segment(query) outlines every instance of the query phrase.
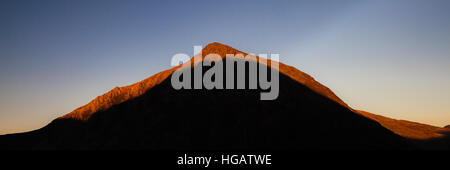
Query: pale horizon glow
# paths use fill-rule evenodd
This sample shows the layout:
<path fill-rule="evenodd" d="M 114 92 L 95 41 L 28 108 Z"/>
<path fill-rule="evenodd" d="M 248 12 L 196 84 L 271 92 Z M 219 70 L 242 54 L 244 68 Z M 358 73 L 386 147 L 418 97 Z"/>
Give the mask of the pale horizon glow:
<path fill-rule="evenodd" d="M 413 121 L 438 126 L 450 125 L 450 9 L 450 2 L 443 0 L 408 0 L 290 1 L 170 1 L 86 1 L 53 0 L 31 1 L 4 0 L 0 2 L 0 59 L 0 134 L 23 132 L 41 128 L 52 120 L 86 104 L 96 97 L 116 87 L 135 83 L 170 67 L 170 58 L 177 53 L 192 54 L 192 46 L 219 42 L 249 53 L 280 53 L 280 62 L 293 66 L 310 75 L 329 88 L 353 108 L 393 118 Z"/>

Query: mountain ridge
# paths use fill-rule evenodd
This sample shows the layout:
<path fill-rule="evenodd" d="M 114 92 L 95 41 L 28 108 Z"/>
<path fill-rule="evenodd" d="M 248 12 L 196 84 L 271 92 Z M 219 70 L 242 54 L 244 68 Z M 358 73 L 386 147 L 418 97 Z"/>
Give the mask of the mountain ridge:
<path fill-rule="evenodd" d="M 95 112 L 107 109 L 115 105 L 136 97 L 141 95 L 151 88 L 160 83 L 167 78 L 176 70 L 181 67 L 181 64 L 177 66 L 158 73 L 143 80 L 127 86 L 117 87 L 104 94 L 97 97 L 86 105 L 82 106 L 67 114 L 58 118 L 63 119 L 71 118 L 85 121 Z M 347 104 L 338 97 L 327 87 L 318 82 L 311 76 L 291 66 L 279 62 L 279 72 L 284 74 L 297 81 L 307 86 L 320 94 L 325 96 L 350 109 L 351 109 Z M 214 42 L 209 44 L 202 49 L 202 61 L 206 55 L 213 54 L 217 54 L 223 58 L 228 54 L 242 54 L 245 56 L 249 54 L 238 50 L 226 45 L 216 42 Z M 269 64 L 274 61 L 268 59 Z M 193 63 L 194 58 L 189 61 Z"/>

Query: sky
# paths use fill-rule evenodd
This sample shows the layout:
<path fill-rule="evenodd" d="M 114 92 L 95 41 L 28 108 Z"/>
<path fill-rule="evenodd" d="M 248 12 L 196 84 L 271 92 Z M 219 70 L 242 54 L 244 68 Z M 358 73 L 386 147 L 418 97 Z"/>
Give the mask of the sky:
<path fill-rule="evenodd" d="M 280 53 L 280 61 L 307 73 L 332 90 L 351 107 L 398 119 L 404 119 L 439 126 L 450 125 L 450 0 L 373 0 L 285 1 L 281 0 L 213 1 L 186 1 L 180 0 L 156 1 L 118 0 L 1 0 L 0 5 L 0 134 L 22 132 L 41 128 L 56 118 L 70 112 L 115 87 L 127 85 L 144 79 L 163 70 L 171 68 L 170 61 L 173 55 L 179 53 L 192 54 L 194 45 L 206 45 L 212 42 L 219 42 L 249 53 Z"/>

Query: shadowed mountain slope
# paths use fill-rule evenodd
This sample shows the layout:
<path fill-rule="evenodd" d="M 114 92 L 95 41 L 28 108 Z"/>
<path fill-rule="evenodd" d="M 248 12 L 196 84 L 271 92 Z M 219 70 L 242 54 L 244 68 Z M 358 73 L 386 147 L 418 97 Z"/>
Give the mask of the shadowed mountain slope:
<path fill-rule="evenodd" d="M 308 75 L 290 66 L 279 63 L 280 83 L 279 97 L 272 101 L 259 101 L 260 89 L 230 90 L 222 90 L 218 89 L 210 90 L 203 89 L 199 90 L 174 90 L 171 85 L 170 76 L 179 66 L 159 73 L 133 85 L 116 88 L 85 105 L 53 121 L 45 127 L 28 133 L 15 134 L 0 136 L 0 147 L 8 149 L 144 149 L 181 149 L 185 150 L 198 149 L 216 150 L 221 149 L 406 149 L 411 148 L 410 141 L 394 133 L 377 122 L 373 117 L 358 113 L 349 107 L 329 89 L 316 81 Z M 217 43 L 211 43 L 202 50 L 202 56 L 213 53 L 218 54 L 223 57 L 228 54 L 244 53 L 227 46 Z"/>

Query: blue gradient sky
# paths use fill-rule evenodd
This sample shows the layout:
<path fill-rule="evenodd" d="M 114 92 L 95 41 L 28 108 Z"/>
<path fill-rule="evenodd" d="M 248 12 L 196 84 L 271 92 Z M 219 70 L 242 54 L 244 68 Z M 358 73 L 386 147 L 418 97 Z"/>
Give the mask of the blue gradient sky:
<path fill-rule="evenodd" d="M 327 86 L 352 107 L 395 118 L 416 121 L 441 126 L 450 124 L 450 1 L 416 0 L 292 1 L 145 1 L 82 0 L 72 1 L 65 0 L 49 1 L 1 0 L 0 8 L 0 134 L 26 131 L 42 127 L 55 118 L 71 111 L 115 87 L 134 83 L 170 67 L 170 58 L 177 53 L 192 54 L 194 45 L 204 45 L 216 41 L 250 53 L 279 53 L 281 62 L 292 65 L 309 74 Z"/>

